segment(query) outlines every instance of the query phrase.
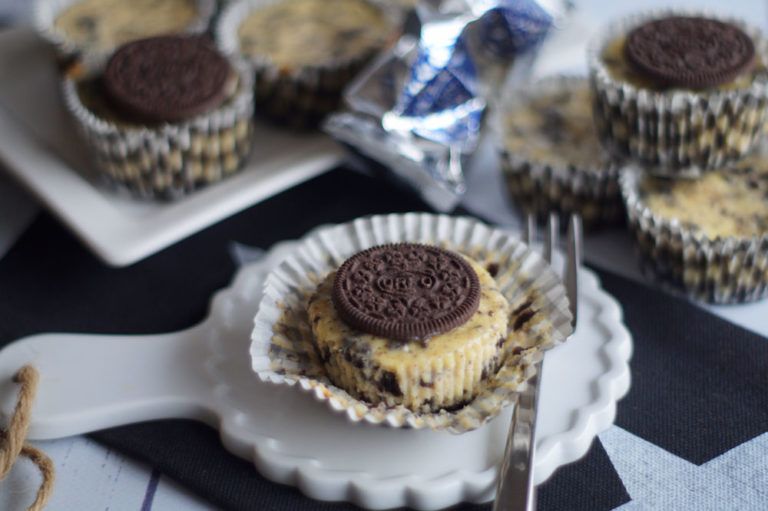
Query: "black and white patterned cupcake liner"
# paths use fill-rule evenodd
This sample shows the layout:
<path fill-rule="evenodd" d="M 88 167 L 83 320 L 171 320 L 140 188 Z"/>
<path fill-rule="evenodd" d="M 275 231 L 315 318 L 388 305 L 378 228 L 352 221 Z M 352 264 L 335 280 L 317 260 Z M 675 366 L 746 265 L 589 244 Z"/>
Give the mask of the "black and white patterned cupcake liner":
<path fill-rule="evenodd" d="M 671 176 L 695 176 L 704 171 L 716 169 L 747 154 L 762 135 L 768 112 L 768 45 L 758 28 L 749 26 L 741 21 L 699 11 L 664 10 L 631 16 L 614 24 L 604 31 L 591 43 L 588 56 L 596 128 L 602 140 L 613 153 L 635 159 L 653 173 Z M 699 91 L 676 89 L 662 91 L 647 89 L 614 78 L 601 57 L 607 45 L 626 35 L 634 28 L 648 21 L 673 15 L 700 16 L 715 19 L 738 26 L 752 38 L 762 70 L 757 71 L 749 87 Z"/>
<path fill-rule="evenodd" d="M 94 157 L 96 166 L 108 183 L 127 190 L 133 195 L 143 198 L 175 199 L 204 186 L 221 180 L 239 170 L 252 145 L 253 125 L 253 89 L 250 68 L 243 62 L 231 61 L 238 76 L 238 83 L 232 96 L 212 110 L 182 122 L 145 126 L 111 121 L 100 117 L 86 107 L 78 91 L 77 78 L 65 77 L 62 83 L 62 92 L 65 104 Z"/>
<path fill-rule="evenodd" d="M 500 160 L 503 176 L 508 190 L 515 204 L 525 212 L 536 214 L 542 221 L 552 212 L 558 212 L 562 215 L 563 225 L 567 225 L 565 220 L 575 211 L 581 214 L 585 228 L 597 228 L 621 223 L 624 218 L 623 207 L 617 179 L 619 165 L 611 161 L 596 159 L 593 166 L 575 165 L 554 165 L 528 154 L 524 151 L 512 152 L 505 145 L 504 125 L 506 114 L 516 108 L 524 108 L 527 102 L 533 99 L 581 88 L 588 89 L 589 85 L 587 79 L 582 77 L 558 75 L 542 79 L 515 91 L 511 97 L 503 102 L 499 112 L 497 125 Z"/>
<path fill-rule="evenodd" d="M 729 237 L 712 239 L 701 233 L 695 233 L 676 219 L 663 217 L 654 213 L 643 201 L 638 189 L 644 174 L 638 167 L 627 167 L 622 172 L 619 181 L 630 227 L 634 233 L 646 270 L 650 269 L 661 282 L 666 282 L 682 289 L 690 298 L 713 303 L 740 303 L 753 301 L 768 297 L 768 233 L 749 238 Z"/>
<path fill-rule="evenodd" d="M 55 27 L 55 21 L 65 10 L 82 0 L 36 0 L 33 11 L 33 24 L 38 34 L 53 45 L 57 59 L 62 67 L 67 67 L 73 63 L 84 62 L 86 67 L 91 68 L 105 62 L 116 48 L 112 48 L 107 50 L 90 48 L 74 42 L 63 33 Z M 191 34 L 201 34 L 209 30 L 211 21 L 216 13 L 216 0 L 195 0 L 197 15 L 181 32 Z"/>
<path fill-rule="evenodd" d="M 321 64 L 288 69 L 271 61 L 268 57 L 247 57 L 241 54 L 241 47 L 238 32 L 241 25 L 254 10 L 274 4 L 279 0 L 244 0 L 231 3 L 224 8 L 218 18 L 214 32 L 217 44 L 225 53 L 249 60 L 253 66 L 256 110 L 257 115 L 263 116 L 278 124 L 301 129 L 316 128 L 326 115 L 338 109 L 344 88 L 378 52 L 372 51 L 365 52 L 351 59 L 329 59 Z M 395 31 L 394 13 L 402 12 L 402 8 L 395 9 L 383 7 L 381 2 L 369 1 L 393 21 L 393 35 Z"/>

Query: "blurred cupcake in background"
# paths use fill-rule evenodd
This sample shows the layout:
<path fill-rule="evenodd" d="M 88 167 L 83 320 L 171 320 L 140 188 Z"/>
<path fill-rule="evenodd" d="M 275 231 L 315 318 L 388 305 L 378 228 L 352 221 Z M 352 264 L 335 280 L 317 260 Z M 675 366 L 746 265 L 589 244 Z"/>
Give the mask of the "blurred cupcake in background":
<path fill-rule="evenodd" d="M 758 151 L 736 163 L 708 173 L 697 179 L 673 179 L 648 175 L 639 169 L 629 169 L 620 177 L 621 189 L 626 205 L 630 225 L 635 234 L 640 251 L 650 267 L 658 276 L 679 286 L 692 298 L 717 303 L 738 303 L 756 300 L 768 296 L 768 149 L 762 144 Z"/>
<path fill-rule="evenodd" d="M 581 213 L 585 227 L 592 228 L 619 223 L 623 218 L 623 209 L 617 180 L 618 166 L 602 146 L 595 131 L 592 116 L 589 82 L 583 77 L 555 76 L 540 80 L 517 90 L 502 102 L 498 125 L 502 171 L 509 193 L 515 204 L 526 213 L 534 213 L 542 220 L 552 211 L 560 212 L 565 220 L 573 212 Z"/>
<path fill-rule="evenodd" d="M 697 175 L 704 171 L 719 168 L 746 155 L 761 135 L 765 124 L 768 99 L 768 80 L 766 43 L 759 29 L 747 25 L 741 21 L 685 11 L 661 11 L 628 17 L 610 26 L 592 43 L 589 56 L 590 75 L 594 96 L 595 123 L 600 137 L 615 154 L 633 158 L 652 172 L 665 175 Z"/>
<path fill-rule="evenodd" d="M 216 35 L 219 46 L 229 53 L 243 57 L 253 64 L 255 71 L 256 112 L 281 124 L 302 128 L 315 127 L 325 115 L 339 107 L 342 89 L 362 68 L 370 59 L 394 39 L 397 29 L 393 19 L 376 3 L 366 0 L 247 0 L 232 4 L 223 11 L 216 27 Z"/>
<path fill-rule="evenodd" d="M 206 36 L 159 36 L 130 42 L 120 47 L 105 65 L 75 76 L 65 76 L 62 87 L 65 104 L 93 154 L 98 169 L 109 182 L 129 190 L 133 195 L 145 198 L 173 199 L 233 174 L 240 168 L 251 147 L 253 104 L 253 87 L 249 68 L 242 63 L 224 57 Z"/>
<path fill-rule="evenodd" d="M 34 10 L 34 22 L 38 32 L 55 46 L 59 58 L 67 64 L 75 60 L 90 60 L 104 58 L 113 52 L 118 46 L 131 41 L 157 35 L 186 33 L 191 34 L 206 32 L 216 9 L 216 0 L 37 0 Z"/>

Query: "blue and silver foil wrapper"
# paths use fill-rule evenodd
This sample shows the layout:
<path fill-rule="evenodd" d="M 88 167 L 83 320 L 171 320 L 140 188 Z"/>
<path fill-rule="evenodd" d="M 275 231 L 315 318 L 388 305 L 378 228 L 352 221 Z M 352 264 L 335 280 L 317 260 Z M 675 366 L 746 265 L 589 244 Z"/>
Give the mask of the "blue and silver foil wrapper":
<path fill-rule="evenodd" d="M 559 0 L 425 0 L 418 3 L 405 25 L 403 34 L 395 44 L 375 60 L 349 85 L 345 93 L 345 109 L 326 118 L 324 129 L 359 155 L 389 169 L 419 191 L 430 205 L 440 212 L 453 209 L 465 191 L 464 167 L 478 145 L 483 129 L 486 110 L 497 98 L 502 87 L 511 86 L 525 79 L 541 43 L 568 10 L 570 3 Z"/>

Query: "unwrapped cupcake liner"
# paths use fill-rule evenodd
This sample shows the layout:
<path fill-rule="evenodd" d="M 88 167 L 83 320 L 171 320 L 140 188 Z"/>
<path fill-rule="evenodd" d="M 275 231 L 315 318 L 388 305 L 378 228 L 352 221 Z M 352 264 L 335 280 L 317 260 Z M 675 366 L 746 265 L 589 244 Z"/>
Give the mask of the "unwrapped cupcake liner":
<path fill-rule="evenodd" d="M 768 233 L 749 238 L 725 237 L 710 238 L 701 233 L 695 234 L 675 218 L 665 218 L 654 213 L 643 201 L 638 189 L 644 172 L 634 166 L 623 170 L 619 180 L 622 194 L 626 207 L 629 225 L 634 233 L 638 247 L 646 266 L 663 282 L 673 284 L 694 299 L 714 303 L 741 303 L 755 301 L 768 296 Z"/>
<path fill-rule="evenodd" d="M 66 67 L 75 62 L 85 62 L 87 67 L 97 66 L 106 60 L 115 48 L 107 50 L 96 49 L 80 45 L 68 39 L 66 35 L 55 27 L 55 21 L 65 10 L 82 0 L 36 0 L 33 12 L 33 23 L 38 34 L 53 45 L 57 58 L 62 66 Z M 197 16 L 190 24 L 183 28 L 182 32 L 190 34 L 200 34 L 209 29 L 209 25 L 216 11 L 216 0 L 195 0 Z"/>
<path fill-rule="evenodd" d="M 218 46 L 226 53 L 249 60 L 253 67 L 255 92 L 256 113 L 280 124 L 301 129 L 315 128 L 325 116 L 338 108 L 343 89 L 375 55 L 377 51 L 369 51 L 350 59 L 329 59 L 320 65 L 288 68 L 272 61 L 268 56 L 259 57 L 242 55 L 238 29 L 253 11 L 279 2 L 279 0 L 243 0 L 230 3 L 222 11 L 216 23 L 215 34 Z M 393 36 L 396 29 L 394 13 L 403 11 L 401 6 L 398 10 L 382 8 L 382 2 L 366 0 L 387 14 L 393 24 Z"/>
<path fill-rule="evenodd" d="M 294 253 L 269 274 L 255 320 L 251 347 L 252 367 L 262 381 L 288 385 L 296 385 L 343 414 L 352 422 L 365 422 L 393 427 L 427 428 L 460 434 L 478 428 L 517 400 L 517 393 L 535 372 L 534 363 L 542 358 L 544 351 L 562 343 L 572 331 L 567 298 L 560 279 L 543 259 L 513 235 L 490 227 L 470 218 L 414 213 L 365 217 L 337 226 L 319 228 L 305 237 Z M 376 245 L 405 241 L 439 245 L 462 253 L 485 265 L 493 267 L 497 284 L 510 304 L 509 335 L 514 336 L 495 376 L 488 379 L 475 399 L 456 411 L 441 410 L 434 413 L 416 413 L 402 406 L 388 407 L 383 404 L 373 405 L 357 399 L 331 383 L 315 348 L 306 308 L 308 299 L 322 280 L 353 254 Z"/>
<path fill-rule="evenodd" d="M 505 124 L 507 115 L 516 108 L 524 108 L 527 102 L 536 98 L 552 95 L 558 92 L 590 88 L 585 77 L 559 75 L 545 78 L 517 89 L 503 100 L 496 124 L 498 149 L 504 179 L 508 190 L 516 206 L 528 213 L 535 214 L 542 222 L 552 211 L 561 214 L 561 225 L 567 225 L 567 220 L 572 213 L 580 213 L 585 228 L 590 229 L 617 224 L 624 219 L 623 206 L 618 184 L 618 169 L 620 165 L 616 160 L 596 161 L 593 166 L 575 165 L 553 165 L 524 152 L 512 152 L 506 146 Z"/>
<path fill-rule="evenodd" d="M 210 183 L 217 182 L 237 172 L 251 149 L 253 129 L 253 93 L 252 80 L 248 66 L 243 62 L 230 61 L 238 76 L 238 83 L 233 95 L 216 108 L 183 122 L 152 125 L 131 124 L 111 121 L 97 116 L 84 105 L 77 89 L 77 78 L 65 77 L 61 85 L 64 102 L 93 155 L 97 168 L 107 183 L 129 191 L 133 195 L 143 198 L 176 199 Z"/>
<path fill-rule="evenodd" d="M 739 20 L 699 11 L 663 10 L 631 16 L 613 24 L 591 43 L 588 55 L 596 129 L 608 148 L 615 154 L 632 157 L 655 174 L 673 176 L 695 176 L 704 171 L 716 169 L 747 154 L 762 134 L 767 115 L 768 93 L 768 45 L 758 28 L 752 27 Z M 738 26 L 753 39 L 759 64 L 763 69 L 756 72 L 750 87 L 721 90 L 706 90 L 698 91 L 679 89 L 656 91 L 621 81 L 613 77 L 601 57 L 602 52 L 611 41 L 626 35 L 634 28 L 651 20 L 675 15 L 707 17 Z"/>

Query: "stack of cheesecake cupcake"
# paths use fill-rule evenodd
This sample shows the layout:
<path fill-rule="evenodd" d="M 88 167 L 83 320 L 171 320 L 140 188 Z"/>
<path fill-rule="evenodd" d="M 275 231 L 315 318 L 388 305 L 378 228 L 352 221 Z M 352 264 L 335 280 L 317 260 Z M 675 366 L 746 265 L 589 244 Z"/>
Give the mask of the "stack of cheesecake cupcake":
<path fill-rule="evenodd" d="M 602 31 L 591 44 L 588 57 L 590 77 L 550 77 L 522 89 L 504 102 L 500 131 L 502 168 L 511 196 L 524 211 L 544 215 L 550 211 L 581 212 L 586 226 L 593 228 L 618 223 L 626 216 L 647 264 L 662 280 L 681 286 L 690 297 L 716 303 L 746 302 L 768 296 L 768 153 L 762 144 L 768 113 L 768 46 L 760 31 L 739 20 L 695 12 L 661 11 L 628 17 Z"/>
<path fill-rule="evenodd" d="M 37 31 L 53 46 L 62 75 L 62 90 L 65 104 L 94 157 L 95 165 L 107 182 L 142 198 L 173 199 L 232 175 L 241 168 L 254 143 L 254 115 L 279 126 L 313 128 L 338 105 L 344 85 L 395 36 L 404 5 L 385 6 L 372 0 L 243 0 L 225 3 L 214 0 L 138 0 L 130 3 L 117 0 L 37 0 L 35 12 Z"/>

